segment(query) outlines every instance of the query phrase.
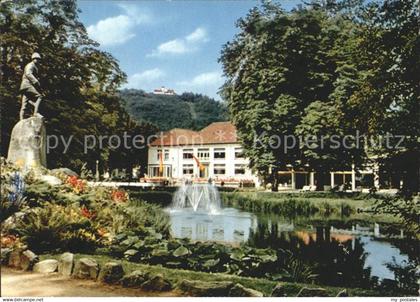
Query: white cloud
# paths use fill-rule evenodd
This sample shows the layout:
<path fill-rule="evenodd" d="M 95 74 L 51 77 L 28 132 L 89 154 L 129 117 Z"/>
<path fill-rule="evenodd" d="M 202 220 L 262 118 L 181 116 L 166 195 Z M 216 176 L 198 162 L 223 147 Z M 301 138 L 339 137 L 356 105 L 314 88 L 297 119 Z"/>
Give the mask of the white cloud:
<path fill-rule="evenodd" d="M 187 36 L 185 37 L 186 41 L 191 42 L 204 42 L 208 41 L 208 36 L 206 30 L 200 27 L 193 32 Z"/>
<path fill-rule="evenodd" d="M 207 72 L 196 75 L 192 79 L 178 82 L 176 84 L 176 91 L 182 92 L 185 91 L 204 94 L 219 100 L 221 96 L 218 96 L 217 92 L 222 85 L 224 81 L 222 73 L 218 71 L 212 72 Z"/>
<path fill-rule="evenodd" d="M 124 14 L 107 18 L 99 21 L 95 24 L 87 27 L 87 31 L 90 37 L 104 46 L 110 46 L 122 44 L 136 36 L 135 35 L 134 30 L 137 25 L 151 22 L 152 18 L 150 13 L 142 12 L 137 6 L 124 4 L 120 4 L 119 6 L 124 12 Z"/>
<path fill-rule="evenodd" d="M 180 54 L 188 52 L 189 50 L 186 44 L 181 40 L 175 39 L 177 40 L 172 40 L 161 44 L 161 45 L 158 46 L 157 52 L 161 54 L 163 53 L 167 53 Z"/>
<path fill-rule="evenodd" d="M 188 87 L 195 87 L 210 86 L 221 85 L 223 82 L 223 78 L 221 74 L 222 73 L 215 71 L 217 72 L 212 72 L 202 73 L 196 76 L 190 80 L 188 81 L 184 81 L 178 82 L 178 85 L 180 85 Z"/>
<path fill-rule="evenodd" d="M 180 38 L 168 41 L 161 44 L 151 53 L 146 56 L 151 57 L 156 57 L 165 55 L 169 55 L 190 53 L 198 50 L 199 46 L 205 42 L 209 41 L 207 31 L 203 28 L 199 27 L 191 33 L 184 37 L 185 38 Z"/>
<path fill-rule="evenodd" d="M 145 70 L 145 71 L 138 73 L 136 73 L 128 77 L 128 81 L 127 84 L 125 84 L 123 88 L 144 88 L 146 84 L 149 84 L 157 80 L 164 78 L 166 74 L 164 71 L 158 68 L 154 68 L 154 69 Z"/>

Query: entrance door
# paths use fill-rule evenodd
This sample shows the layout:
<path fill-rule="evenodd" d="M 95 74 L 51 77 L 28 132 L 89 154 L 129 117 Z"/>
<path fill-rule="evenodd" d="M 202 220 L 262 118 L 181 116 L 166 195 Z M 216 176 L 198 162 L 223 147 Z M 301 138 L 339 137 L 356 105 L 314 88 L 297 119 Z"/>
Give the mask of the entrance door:
<path fill-rule="evenodd" d="M 199 175 L 200 178 L 208 178 L 209 174 L 209 165 L 207 164 L 202 164 L 204 168 L 205 169 L 200 170 Z"/>

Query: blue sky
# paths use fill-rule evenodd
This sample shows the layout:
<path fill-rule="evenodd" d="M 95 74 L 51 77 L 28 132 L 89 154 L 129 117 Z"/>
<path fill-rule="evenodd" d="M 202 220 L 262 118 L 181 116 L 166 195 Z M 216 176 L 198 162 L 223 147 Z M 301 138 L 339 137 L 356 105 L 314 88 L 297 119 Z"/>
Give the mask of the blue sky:
<path fill-rule="evenodd" d="M 111 53 L 119 62 L 122 69 L 128 76 L 128 82 L 125 87 L 142 89 L 149 92 L 161 86 L 172 88 L 178 93 L 189 91 L 200 93 L 219 99 L 217 92 L 223 81 L 221 65 L 217 62 L 222 45 L 233 38 L 237 30 L 235 23 L 237 19 L 246 15 L 249 10 L 260 2 L 247 0 L 229 1 L 214 0 L 202 1 L 117 1 L 79 0 L 79 7 L 82 11 L 79 18 L 87 28 L 89 36 L 101 44 L 100 48 Z M 301 1 L 295 0 L 282 1 L 283 8 L 290 9 Z"/>

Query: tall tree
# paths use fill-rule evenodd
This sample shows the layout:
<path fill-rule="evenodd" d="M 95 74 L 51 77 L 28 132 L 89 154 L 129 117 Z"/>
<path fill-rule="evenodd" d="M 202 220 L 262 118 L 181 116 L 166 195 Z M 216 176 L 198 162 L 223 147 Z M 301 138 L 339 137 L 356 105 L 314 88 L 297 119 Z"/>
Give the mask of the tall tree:
<path fill-rule="evenodd" d="M 98 43 L 90 39 L 83 25 L 78 18 L 77 2 L 69 0 L 19 0 L 17 1 L 1 1 L 0 6 L 0 56 L 1 78 L 0 85 L 1 107 L 1 154 L 6 155 L 12 127 L 18 120 L 20 101 L 18 90 L 24 65 L 30 61 L 31 54 L 35 51 L 40 53 L 43 58 L 40 68 L 40 76 L 42 91 L 46 96 L 39 109 L 46 119 L 47 134 L 68 139 L 73 136 L 69 149 L 64 153 L 63 144 L 52 150 L 48 157 L 48 167 L 66 166 L 77 170 L 86 161 L 93 169 L 96 159 L 107 160 L 106 154 L 110 152 L 105 145 L 105 150 L 85 153 L 83 144 L 85 135 L 99 136 L 120 131 L 121 125 L 120 119 L 125 113 L 120 104 L 120 100 L 115 96 L 117 89 L 126 77 L 119 67 L 117 62 L 110 54 L 98 49 Z"/>
<path fill-rule="evenodd" d="M 285 12 L 279 5 L 263 2 L 262 7 L 252 9 L 246 17 L 237 21 L 240 32 L 235 39 L 224 46 L 220 60 L 223 65 L 227 81 L 223 87 L 223 94 L 228 103 L 232 119 L 245 146 L 245 153 L 251 160 L 251 165 L 265 177 L 276 180 L 277 171 L 285 168 L 287 164 L 292 164 L 295 168 L 304 165 L 305 161 L 298 142 L 292 147 L 289 137 L 296 135 L 296 127 L 301 123 L 306 108 L 314 102 L 319 102 L 320 106 L 329 106 L 329 95 L 333 92 L 337 63 L 331 55 L 340 31 L 341 24 L 329 18 L 327 13 L 323 10 L 302 7 L 289 13 Z M 281 141 L 281 147 L 277 149 L 278 144 L 273 143 L 273 138 Z M 301 134 L 303 134 L 305 127 L 301 127 Z M 267 175 L 270 170 L 274 175 Z M 257 144 L 254 137 L 258 137 Z M 289 144 L 288 149 L 284 144 Z"/>

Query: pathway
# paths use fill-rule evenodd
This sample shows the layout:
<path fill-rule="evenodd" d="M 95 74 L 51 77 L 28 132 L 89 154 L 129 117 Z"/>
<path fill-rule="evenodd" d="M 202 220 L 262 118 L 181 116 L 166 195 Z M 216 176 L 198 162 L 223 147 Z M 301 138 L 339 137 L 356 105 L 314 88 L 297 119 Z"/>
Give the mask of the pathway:
<path fill-rule="evenodd" d="M 166 292 L 146 292 L 139 289 L 134 289 L 124 288 L 120 286 L 114 286 L 106 285 L 90 280 L 84 280 L 70 279 L 62 276 L 55 273 L 46 275 L 29 272 L 18 271 L 9 268 L 1 267 L 1 297 L 20 297 L 24 296 L 31 297 L 71 297 L 75 296 L 84 297 L 115 297 L 122 296 L 126 297 L 147 296 L 181 296 L 177 291 Z"/>

